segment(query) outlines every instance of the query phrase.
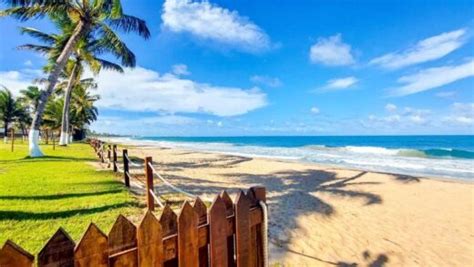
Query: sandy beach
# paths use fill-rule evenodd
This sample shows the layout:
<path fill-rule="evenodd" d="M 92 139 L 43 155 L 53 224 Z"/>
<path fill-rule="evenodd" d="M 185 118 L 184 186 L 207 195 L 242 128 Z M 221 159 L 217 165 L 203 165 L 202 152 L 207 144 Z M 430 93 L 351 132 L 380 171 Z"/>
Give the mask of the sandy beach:
<path fill-rule="evenodd" d="M 198 152 L 176 148 L 134 147 L 129 150 L 129 155 L 137 157 L 152 156 L 157 170 L 174 184 L 189 192 L 208 198 L 225 188 L 234 198 L 237 191 L 256 185 L 266 186 L 267 190 L 270 225 L 270 262 L 287 266 L 471 266 L 474 262 L 474 184 L 465 181 L 433 179 L 344 169 L 289 161 Z M 167 188 L 157 184 L 158 191 L 163 194 L 172 193 Z"/>

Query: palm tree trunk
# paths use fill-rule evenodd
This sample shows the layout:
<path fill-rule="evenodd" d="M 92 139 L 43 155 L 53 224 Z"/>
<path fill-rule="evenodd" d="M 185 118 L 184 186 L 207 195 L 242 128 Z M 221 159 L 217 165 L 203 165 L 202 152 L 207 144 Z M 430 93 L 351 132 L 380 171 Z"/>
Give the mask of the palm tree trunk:
<path fill-rule="evenodd" d="M 86 27 L 82 21 L 79 21 L 71 36 L 56 61 L 53 71 L 49 75 L 47 83 L 46 88 L 41 91 L 41 97 L 40 95 L 38 106 L 32 120 L 31 129 L 29 136 L 29 153 L 31 157 L 39 157 L 43 156 L 43 154 L 39 147 L 39 131 L 44 110 L 48 99 L 52 93 L 61 72 L 64 68 L 68 59 L 72 52 L 74 48 L 76 43 L 83 33 L 87 27 Z"/>
<path fill-rule="evenodd" d="M 68 133 L 69 127 L 69 109 L 72 91 L 73 85 L 76 79 L 76 72 L 79 63 L 76 63 L 73 68 L 67 85 L 65 94 L 63 107 L 62 118 L 61 131 L 59 145 L 62 146 L 67 146 L 67 145 L 69 141 Z"/>

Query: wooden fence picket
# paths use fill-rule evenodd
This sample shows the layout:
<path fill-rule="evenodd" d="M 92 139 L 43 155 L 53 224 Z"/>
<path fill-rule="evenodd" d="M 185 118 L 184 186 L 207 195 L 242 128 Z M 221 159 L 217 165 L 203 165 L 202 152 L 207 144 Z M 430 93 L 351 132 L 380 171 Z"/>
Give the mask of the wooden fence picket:
<path fill-rule="evenodd" d="M 74 253 L 75 243 L 69 235 L 63 228 L 59 228 L 53 236 L 47 242 L 43 249 L 39 252 L 38 257 L 38 267 L 74 267 Z"/>
<path fill-rule="evenodd" d="M 169 205 L 165 205 L 162 212 L 160 219 L 160 224 L 162 228 L 162 234 L 164 239 L 168 237 L 173 235 L 177 235 L 178 225 L 177 216 L 172 210 Z M 164 266 L 167 267 L 178 266 L 178 261 L 176 256 L 177 254 L 177 250 L 178 246 L 177 241 L 177 237 L 173 242 L 163 243 L 163 253 L 165 261 Z"/>
<path fill-rule="evenodd" d="M 203 201 L 198 197 L 197 197 L 194 202 L 194 203 L 193 207 L 198 216 L 198 226 L 206 225 L 208 221 L 207 214 L 207 208 Z M 206 240 L 206 237 L 203 237 L 199 236 L 199 266 L 201 267 L 205 267 L 209 266 L 209 247 L 207 243 L 208 242 L 201 242 L 201 240 Z"/>
<path fill-rule="evenodd" d="M 226 210 L 226 216 L 230 216 L 234 215 L 234 206 L 232 200 L 226 191 L 222 191 L 220 195 L 225 204 Z M 234 237 L 235 237 L 232 233 L 231 235 L 227 236 L 227 243 L 228 255 L 234 255 Z M 229 257 L 228 260 L 228 266 L 234 266 L 235 262 L 233 257 Z M 234 233 L 232 228 L 230 232 Z"/>
<path fill-rule="evenodd" d="M 198 217 L 192 206 L 186 200 L 181 209 L 181 211 L 178 217 L 178 262 L 180 267 L 198 267 L 198 262 L 199 257 L 198 252 Z"/>
<path fill-rule="evenodd" d="M 245 267 L 250 266 L 250 228 L 250 204 L 248 199 L 244 192 L 241 191 L 238 195 L 236 199 L 235 209 L 236 247 L 236 262 L 238 267 Z"/>
<path fill-rule="evenodd" d="M 7 240 L 0 251 L 0 266 L 17 267 L 32 267 L 34 260 L 34 256 L 29 253 L 13 242 L 9 240 Z"/>
<path fill-rule="evenodd" d="M 211 266 L 227 266 L 229 257 L 228 252 L 227 232 L 228 224 L 226 217 L 226 208 L 224 200 L 218 195 L 210 207 L 209 216 L 209 225 L 210 247 L 210 262 Z"/>
<path fill-rule="evenodd" d="M 109 233 L 108 238 L 109 266 L 128 266 L 132 267 L 137 266 L 138 261 L 137 248 L 137 231 L 135 225 L 122 215 L 119 215 L 117 219 Z"/>
<path fill-rule="evenodd" d="M 104 267 L 108 266 L 108 245 L 107 236 L 92 222 L 83 236 L 75 248 L 74 253 L 74 267 L 86 267 L 90 266 L 99 267 Z"/>
<path fill-rule="evenodd" d="M 159 267 L 163 266 L 164 259 L 163 255 L 162 228 L 160 222 L 156 218 L 150 210 L 145 215 L 140 224 L 138 228 L 137 235 L 138 257 L 138 266 L 143 267 Z"/>

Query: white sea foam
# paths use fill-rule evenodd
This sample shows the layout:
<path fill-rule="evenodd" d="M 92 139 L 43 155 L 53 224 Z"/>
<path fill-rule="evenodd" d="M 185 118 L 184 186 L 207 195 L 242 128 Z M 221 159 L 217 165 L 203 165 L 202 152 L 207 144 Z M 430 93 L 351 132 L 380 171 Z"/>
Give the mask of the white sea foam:
<path fill-rule="evenodd" d="M 110 141 L 127 143 L 135 145 L 167 147 L 170 148 L 181 148 L 206 152 L 211 152 L 251 157 L 260 157 L 304 161 L 363 170 L 384 172 L 408 175 L 474 180 L 474 160 L 464 159 L 440 158 L 428 158 L 422 151 L 405 149 L 392 149 L 380 147 L 349 146 L 345 147 L 308 146 L 304 147 L 278 147 L 256 146 L 247 145 L 243 146 L 226 143 L 188 142 L 154 141 L 125 138 L 111 138 Z"/>

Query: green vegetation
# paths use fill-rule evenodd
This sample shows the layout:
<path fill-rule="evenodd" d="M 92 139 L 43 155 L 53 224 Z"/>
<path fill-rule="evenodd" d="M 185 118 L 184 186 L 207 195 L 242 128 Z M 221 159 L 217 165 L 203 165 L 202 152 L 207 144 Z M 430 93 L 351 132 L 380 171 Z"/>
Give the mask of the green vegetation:
<path fill-rule="evenodd" d="M 138 202 L 125 188 L 112 171 L 97 171 L 91 162 L 98 162 L 91 147 L 86 144 L 73 144 L 68 147 L 57 147 L 54 151 L 50 145 L 41 147 L 47 156 L 40 158 L 24 158 L 28 153 L 27 143 L 15 142 L 15 152 L 10 152 L 10 144 L 0 144 L 0 246 L 9 238 L 33 254 L 38 252 L 59 227 L 63 227 L 77 243 L 91 221 L 95 223 L 107 233 L 118 215 L 122 214 L 136 221 L 143 213 L 142 209 L 138 206 Z"/>

